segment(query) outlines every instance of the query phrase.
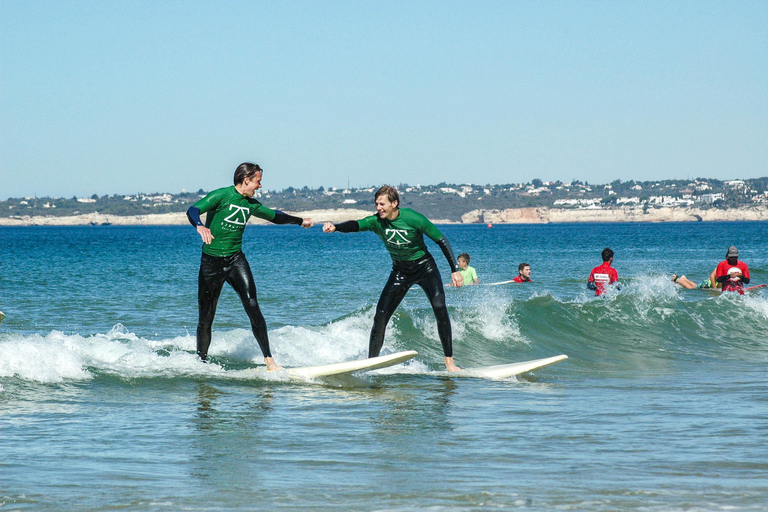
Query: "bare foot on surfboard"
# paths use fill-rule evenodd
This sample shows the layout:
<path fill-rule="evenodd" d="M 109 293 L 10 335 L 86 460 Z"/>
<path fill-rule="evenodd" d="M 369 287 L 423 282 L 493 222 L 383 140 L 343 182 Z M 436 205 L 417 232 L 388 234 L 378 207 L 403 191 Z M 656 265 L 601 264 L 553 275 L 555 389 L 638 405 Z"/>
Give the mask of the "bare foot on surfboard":
<path fill-rule="evenodd" d="M 461 368 L 455 365 L 454 360 L 453 362 L 453 357 L 446 357 L 445 359 L 445 363 L 447 371 L 452 372 L 462 371 L 461 370 Z"/>
<path fill-rule="evenodd" d="M 268 371 L 276 371 L 284 369 L 273 361 L 275 360 L 271 357 L 266 357 L 265 359 L 265 363 L 267 367 Z"/>

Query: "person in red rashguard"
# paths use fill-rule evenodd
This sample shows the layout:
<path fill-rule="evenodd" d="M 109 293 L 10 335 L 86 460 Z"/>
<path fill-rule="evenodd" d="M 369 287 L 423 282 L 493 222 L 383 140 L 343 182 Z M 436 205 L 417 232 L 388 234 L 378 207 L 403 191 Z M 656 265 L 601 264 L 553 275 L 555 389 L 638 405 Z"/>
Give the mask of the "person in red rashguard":
<path fill-rule="evenodd" d="M 614 283 L 618 281 L 618 274 L 616 270 L 611 267 L 613 260 L 614 253 L 611 249 L 606 247 L 601 253 L 603 264 L 593 269 L 590 274 L 587 285 L 588 289 L 595 291 L 595 295 L 599 296 L 605 293 L 605 287 L 610 284 Z"/>
<path fill-rule="evenodd" d="M 726 259 L 718 264 L 716 271 L 716 281 L 722 284 L 722 292 L 731 291 L 744 295 L 744 285 L 750 282 L 749 270 L 747 264 L 738 260 L 738 249 L 734 246 L 730 246 L 726 254 Z"/>
<path fill-rule="evenodd" d="M 520 263 L 518 271 L 519 275 L 512 280 L 513 282 L 517 283 L 532 282 L 532 279 L 530 278 L 531 272 L 530 265 L 527 263 Z"/>

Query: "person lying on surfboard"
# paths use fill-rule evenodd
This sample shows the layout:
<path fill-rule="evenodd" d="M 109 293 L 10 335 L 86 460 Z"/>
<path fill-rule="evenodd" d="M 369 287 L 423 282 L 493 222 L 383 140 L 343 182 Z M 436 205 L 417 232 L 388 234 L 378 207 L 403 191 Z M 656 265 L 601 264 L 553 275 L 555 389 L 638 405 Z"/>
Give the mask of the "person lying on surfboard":
<path fill-rule="evenodd" d="M 603 264 L 593 269 L 590 274 L 587 285 L 588 289 L 595 291 L 595 295 L 599 296 L 605 293 L 606 286 L 618 281 L 618 274 L 616 270 L 611 267 L 613 260 L 614 253 L 611 249 L 606 247 L 601 254 Z"/>
<path fill-rule="evenodd" d="M 672 282 L 678 284 L 687 289 L 713 289 L 720 288 L 721 284 L 716 282 L 716 269 L 714 269 L 708 278 L 698 284 L 688 278 L 684 275 L 680 276 L 673 274 L 671 278 Z"/>
<path fill-rule="evenodd" d="M 725 260 L 719 263 L 716 270 L 716 279 L 718 283 L 722 283 L 722 292 L 732 291 L 744 295 L 744 285 L 749 284 L 750 280 L 749 270 L 747 264 L 738 260 L 738 249 L 734 246 L 730 246 L 727 251 Z"/>
<path fill-rule="evenodd" d="M 518 283 L 533 282 L 530 277 L 531 273 L 530 265 L 527 263 L 519 263 L 518 269 L 519 275 L 512 280 L 514 283 Z"/>
<path fill-rule="evenodd" d="M 309 229 L 313 224 L 310 218 L 304 219 L 266 208 L 252 196 L 261 186 L 263 171 L 258 165 L 246 162 L 239 165 L 234 172 L 234 186 L 222 188 L 211 192 L 188 209 L 187 217 L 202 238 L 203 246 L 198 281 L 199 320 L 197 330 L 197 353 L 202 360 L 206 360 L 211 338 L 211 327 L 215 316 L 218 300 L 225 282 L 229 283 L 239 296 L 251 323 L 252 331 L 264 356 L 265 363 L 270 371 L 282 369 L 274 361 L 270 350 L 266 323 L 258 304 L 256 287 L 250 266 L 241 250 L 243 234 L 249 218 L 255 216 L 277 224 L 295 224 Z M 207 212 L 206 223 L 202 222 L 200 215 Z"/>
<path fill-rule="evenodd" d="M 355 221 L 348 221 L 336 224 L 327 221 L 323 227 L 324 233 L 372 231 L 381 238 L 393 261 L 392 271 L 379 299 L 369 340 L 369 358 L 378 356 L 383 345 L 386 326 L 395 310 L 413 284 L 418 284 L 425 292 L 430 302 L 437 321 L 438 331 L 445 357 L 445 366 L 448 371 L 460 371 L 453 358 L 451 325 L 445 299 L 445 291 L 436 262 L 428 250 L 424 240 L 424 234 L 437 243 L 450 265 L 452 286 L 463 286 L 463 278 L 448 240 L 425 216 L 409 208 L 399 208 L 400 198 L 396 188 L 384 185 L 374 195 L 377 214 Z"/>

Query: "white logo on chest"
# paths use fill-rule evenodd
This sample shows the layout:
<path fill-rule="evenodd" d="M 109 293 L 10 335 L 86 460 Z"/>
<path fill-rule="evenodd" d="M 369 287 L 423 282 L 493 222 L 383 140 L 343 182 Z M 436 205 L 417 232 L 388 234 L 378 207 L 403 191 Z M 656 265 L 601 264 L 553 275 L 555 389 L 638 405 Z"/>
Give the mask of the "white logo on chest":
<path fill-rule="evenodd" d="M 398 246 L 412 244 L 406 237 L 408 230 L 389 229 L 385 229 L 385 234 L 387 237 L 387 243 Z"/>
<path fill-rule="evenodd" d="M 229 208 L 232 212 L 229 216 L 224 219 L 224 221 L 229 223 L 241 226 L 245 226 L 247 222 L 248 218 L 247 212 L 249 211 L 249 208 L 236 205 L 230 203 Z"/>

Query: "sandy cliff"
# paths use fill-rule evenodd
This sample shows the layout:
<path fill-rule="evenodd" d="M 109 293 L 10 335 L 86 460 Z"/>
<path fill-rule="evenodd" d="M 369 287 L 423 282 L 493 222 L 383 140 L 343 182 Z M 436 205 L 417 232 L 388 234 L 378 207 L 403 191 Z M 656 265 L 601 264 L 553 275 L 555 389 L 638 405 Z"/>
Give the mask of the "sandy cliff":
<path fill-rule="evenodd" d="M 527 208 L 496 210 L 475 210 L 462 216 L 462 223 L 494 223 L 531 224 L 585 222 L 674 222 L 697 221 L 755 221 L 768 220 L 768 208 L 762 206 L 746 208 L 722 210 L 713 209 L 703 210 L 696 208 L 649 208 L 646 212 L 641 208 L 626 207 L 611 209 L 570 209 L 548 208 Z"/>
<path fill-rule="evenodd" d="M 722 210 L 713 209 L 705 210 L 694 208 L 652 208 L 645 211 L 641 208 L 628 207 L 609 209 L 522 208 L 498 210 L 474 210 L 463 215 L 460 223 L 529 224 L 599 222 L 675 222 L 698 221 L 757 221 L 768 220 L 768 208 L 762 206 L 746 208 Z M 0 218 L 0 226 L 34 226 L 57 225 L 61 226 L 92 225 L 183 225 L 188 223 L 185 213 L 174 213 L 139 216 L 120 216 L 95 214 L 90 214 L 66 217 L 42 216 L 38 217 Z M 335 209 L 333 210 L 315 210 L 300 212 L 288 212 L 298 216 L 312 218 L 316 225 L 326 221 L 337 222 L 361 218 L 373 214 L 372 210 L 348 209 Z M 449 224 L 454 222 L 444 219 L 431 219 L 438 224 Z M 252 218 L 251 222 L 255 224 L 269 224 L 264 220 Z"/>
<path fill-rule="evenodd" d="M 185 213 L 175 213 L 134 216 L 119 216 L 94 213 L 90 214 L 64 217 L 44 216 L 33 217 L 27 216 L 19 218 L 0 218 L 0 225 L 11 226 L 47 226 L 108 225 L 180 225 L 189 224 Z M 335 210 L 314 210 L 303 212 L 286 212 L 299 216 L 312 218 L 316 224 L 324 221 L 339 222 L 355 219 L 359 219 L 371 214 L 368 210 L 345 209 L 337 209 Z M 269 224 L 268 222 L 252 217 L 250 223 L 257 224 Z"/>

